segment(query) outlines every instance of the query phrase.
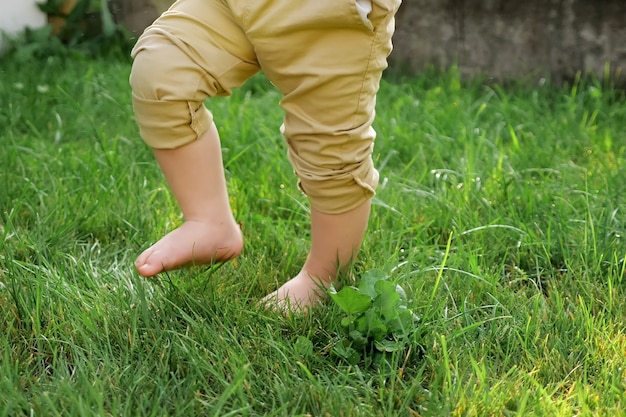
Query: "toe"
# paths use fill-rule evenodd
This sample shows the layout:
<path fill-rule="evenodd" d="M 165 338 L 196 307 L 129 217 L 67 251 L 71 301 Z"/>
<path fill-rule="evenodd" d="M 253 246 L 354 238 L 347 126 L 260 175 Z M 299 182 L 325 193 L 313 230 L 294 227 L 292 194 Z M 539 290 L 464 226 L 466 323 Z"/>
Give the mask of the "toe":
<path fill-rule="evenodd" d="M 147 277 L 151 277 L 156 275 L 164 270 L 163 262 L 158 262 L 154 255 L 154 251 L 150 248 L 144 252 L 139 256 L 135 262 L 136 269 L 142 276 Z"/>
<path fill-rule="evenodd" d="M 147 264 L 147 263 L 136 267 L 138 271 L 143 277 L 149 278 L 147 277 L 152 277 L 158 274 L 164 270 L 164 269 L 161 265 Z"/>

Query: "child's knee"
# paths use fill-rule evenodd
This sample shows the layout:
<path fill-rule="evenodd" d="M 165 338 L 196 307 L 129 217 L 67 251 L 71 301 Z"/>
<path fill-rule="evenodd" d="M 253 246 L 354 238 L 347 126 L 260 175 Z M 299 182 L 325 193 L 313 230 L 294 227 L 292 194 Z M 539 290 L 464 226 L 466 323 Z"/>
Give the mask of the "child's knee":
<path fill-rule="evenodd" d="M 166 36 L 148 33 L 140 39 L 132 54 L 134 59 L 130 77 L 134 110 L 142 138 L 151 147 L 160 149 L 177 148 L 195 140 L 210 127 L 213 118 L 202 103 L 207 94 L 199 94 L 198 88 L 199 80 L 202 76 L 199 71 L 195 70 L 193 62 Z"/>

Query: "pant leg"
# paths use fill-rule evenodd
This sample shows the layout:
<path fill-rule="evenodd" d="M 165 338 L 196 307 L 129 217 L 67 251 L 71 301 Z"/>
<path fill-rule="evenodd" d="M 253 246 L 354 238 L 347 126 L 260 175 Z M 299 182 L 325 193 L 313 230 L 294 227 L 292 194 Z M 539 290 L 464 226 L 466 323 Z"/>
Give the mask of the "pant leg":
<path fill-rule="evenodd" d="M 260 64 L 265 74 L 285 94 L 281 104 L 286 112 L 282 130 L 287 140 L 289 157 L 299 178 L 300 187 L 308 196 L 313 207 L 324 213 L 341 213 L 355 208 L 373 196 L 378 182 L 378 175 L 371 158 L 375 133 L 372 128 L 375 112 L 375 103 L 381 75 L 387 64 L 386 58 L 391 51 L 391 39 L 394 29 L 394 16 L 401 0 L 373 0 L 373 7 L 367 21 L 360 16 L 356 0 L 260 0 L 253 2 L 242 0 L 231 0 L 247 35 L 254 47 Z"/>
<path fill-rule="evenodd" d="M 153 148 L 168 149 L 182 146 L 198 138 L 208 129 L 212 121 L 212 116 L 202 103 L 208 97 L 230 94 L 232 88 L 239 86 L 260 69 L 253 48 L 223 0 L 179 0 L 143 33 L 132 52 L 134 60 L 130 79 L 133 95 L 133 105 L 142 138 Z"/>

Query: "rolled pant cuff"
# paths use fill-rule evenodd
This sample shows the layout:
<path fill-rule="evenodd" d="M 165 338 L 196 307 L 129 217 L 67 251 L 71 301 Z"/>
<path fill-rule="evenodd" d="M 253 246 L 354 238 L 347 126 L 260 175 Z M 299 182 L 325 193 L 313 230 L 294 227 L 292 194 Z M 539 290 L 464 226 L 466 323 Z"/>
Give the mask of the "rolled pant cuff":
<path fill-rule="evenodd" d="M 347 166 L 340 170 L 328 172 L 324 175 L 298 172 L 299 179 L 298 187 L 306 194 L 310 201 L 311 207 L 323 213 L 330 214 L 341 214 L 354 209 L 373 197 L 379 181 L 379 174 L 370 159 L 359 165 Z"/>
<path fill-rule="evenodd" d="M 213 116 L 202 102 L 154 100 L 145 99 L 133 94 L 133 107 L 137 119 L 143 121 L 140 125 L 140 135 L 148 145 L 156 149 L 174 149 L 185 145 L 196 140 L 209 129 L 213 121 Z"/>

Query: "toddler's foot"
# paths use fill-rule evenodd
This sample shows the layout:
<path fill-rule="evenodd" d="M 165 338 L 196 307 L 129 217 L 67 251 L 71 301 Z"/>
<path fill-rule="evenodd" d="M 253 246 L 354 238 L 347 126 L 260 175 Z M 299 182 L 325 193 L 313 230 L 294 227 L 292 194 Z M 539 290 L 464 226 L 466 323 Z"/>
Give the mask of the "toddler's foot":
<path fill-rule="evenodd" d="M 135 266 L 140 274 L 145 277 L 152 277 L 161 272 L 175 269 L 186 266 L 211 264 L 230 260 L 240 255 L 243 245 L 243 240 L 240 228 L 234 221 L 225 224 L 200 221 L 185 221 L 180 227 L 169 233 L 139 256 L 135 262 Z"/>
<path fill-rule="evenodd" d="M 269 309 L 287 312 L 305 312 L 316 305 L 323 301 L 327 296 L 326 292 L 331 283 L 312 278 L 306 271 L 301 271 L 300 273 L 280 287 L 280 288 L 262 299 L 261 305 Z"/>

